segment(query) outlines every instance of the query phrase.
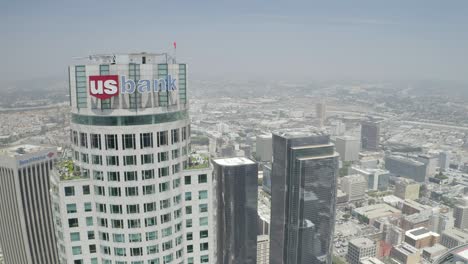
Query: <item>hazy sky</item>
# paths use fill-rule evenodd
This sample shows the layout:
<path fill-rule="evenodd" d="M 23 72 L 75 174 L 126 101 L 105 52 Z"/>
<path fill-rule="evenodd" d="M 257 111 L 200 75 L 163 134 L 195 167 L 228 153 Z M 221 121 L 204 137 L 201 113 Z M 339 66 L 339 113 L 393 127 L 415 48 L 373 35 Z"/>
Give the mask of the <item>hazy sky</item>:
<path fill-rule="evenodd" d="M 276 1 L 272 0 L 264 1 L 245 0 L 229 1 L 176 0 L 152 1 L 14 1 L 0 0 L 0 49 L 3 61 L 0 65 L 0 79 L 4 81 L 49 76 L 66 76 L 67 65 L 73 62 L 72 57 L 98 53 L 146 51 L 151 52 L 170 51 L 174 40 L 178 43 L 177 58 L 190 64 L 190 71 L 198 77 L 214 75 L 226 78 L 237 77 L 251 78 L 260 77 L 319 80 L 328 79 L 363 79 L 368 80 L 411 79 L 468 80 L 468 0 L 408 0 Z"/>

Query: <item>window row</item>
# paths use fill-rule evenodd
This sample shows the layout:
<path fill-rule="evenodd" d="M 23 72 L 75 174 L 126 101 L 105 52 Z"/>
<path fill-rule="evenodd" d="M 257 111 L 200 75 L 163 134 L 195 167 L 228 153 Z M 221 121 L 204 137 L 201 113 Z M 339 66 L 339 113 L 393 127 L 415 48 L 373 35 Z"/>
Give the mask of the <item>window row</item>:
<path fill-rule="evenodd" d="M 119 143 L 119 135 L 115 134 L 107 134 L 102 138 L 102 134 L 96 134 L 90 133 L 88 139 L 88 134 L 83 132 L 71 131 L 71 137 L 72 143 L 76 146 L 87 148 L 95 149 L 118 150 L 120 145 L 121 149 L 137 149 L 137 134 L 125 134 L 121 135 Z M 164 146 L 171 144 L 175 144 L 187 140 L 190 136 L 190 126 L 173 129 L 169 131 L 162 131 L 154 133 L 153 132 L 143 133 L 139 134 L 139 149 L 152 148 L 156 145 L 157 147 Z"/>

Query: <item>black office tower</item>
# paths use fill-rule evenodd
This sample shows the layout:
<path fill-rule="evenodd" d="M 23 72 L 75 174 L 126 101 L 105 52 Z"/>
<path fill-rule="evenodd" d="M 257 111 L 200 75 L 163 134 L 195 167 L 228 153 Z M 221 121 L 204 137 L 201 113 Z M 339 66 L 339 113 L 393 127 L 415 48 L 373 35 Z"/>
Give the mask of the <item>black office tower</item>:
<path fill-rule="evenodd" d="M 321 133 L 311 134 L 287 133 L 273 133 L 273 160 L 271 180 L 272 184 L 271 226 L 270 249 L 270 264 L 302 264 L 331 263 L 332 249 L 332 238 L 334 230 L 335 216 L 336 189 L 338 162 L 338 155 L 334 149 L 334 145 L 330 143 L 329 136 Z"/>
<path fill-rule="evenodd" d="M 257 260 L 257 225 L 258 171 L 258 164 L 247 158 L 227 158 L 213 160 L 214 170 L 214 187 L 216 191 L 215 206 L 217 222 L 216 227 L 217 234 L 216 237 L 217 250 L 215 254 L 216 258 L 216 264 L 255 264 Z"/>

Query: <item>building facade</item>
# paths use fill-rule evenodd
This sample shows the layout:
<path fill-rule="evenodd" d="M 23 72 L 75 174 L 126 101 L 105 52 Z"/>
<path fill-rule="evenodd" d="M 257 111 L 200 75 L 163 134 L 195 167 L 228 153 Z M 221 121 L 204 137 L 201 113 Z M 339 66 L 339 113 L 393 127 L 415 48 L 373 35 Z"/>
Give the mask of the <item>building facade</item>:
<path fill-rule="evenodd" d="M 379 150 L 380 144 L 380 124 L 378 121 L 370 120 L 366 120 L 361 123 L 361 139 L 362 149 L 367 150 L 374 151 Z"/>
<path fill-rule="evenodd" d="M 257 223 L 258 173 L 258 164 L 247 158 L 227 158 L 213 160 L 214 187 L 216 190 L 216 200 L 215 198 L 217 220 L 216 239 L 217 246 L 216 259 L 214 263 L 223 264 L 253 264 L 257 262 L 257 236 L 258 232 Z"/>
<path fill-rule="evenodd" d="M 51 170 L 57 156 L 56 148 L 27 145 L 21 145 L 0 150 L 0 242 L 5 263 L 12 264 L 51 264 L 58 263 L 58 257 L 54 229 L 49 191 L 50 187 L 49 180 Z"/>
<path fill-rule="evenodd" d="M 377 253 L 377 246 L 375 242 L 367 238 L 357 238 L 350 241 L 349 240 L 348 248 L 348 252 L 346 256 L 347 263 L 352 264 L 360 264 L 361 260 L 365 258 L 372 257 L 376 257 Z"/>
<path fill-rule="evenodd" d="M 163 54 L 134 53 L 128 54 L 90 56 L 90 61 L 69 67 L 71 116 L 71 153 L 57 164 L 57 170 L 52 179 L 53 187 L 52 194 L 59 249 L 60 263 L 140 264 L 179 263 L 213 263 L 213 220 L 211 184 L 211 171 L 208 160 L 190 158 L 190 125 L 186 92 L 186 64 L 178 64 Z M 112 86 L 102 87 L 104 80 L 116 78 L 121 85 L 111 97 L 97 97 L 112 92 Z M 154 83 L 155 88 L 146 87 Z"/>
<path fill-rule="evenodd" d="M 341 178 L 341 190 L 347 194 L 348 196 L 348 200 L 349 202 L 353 201 L 362 200 L 365 198 L 365 193 L 367 189 L 367 182 L 363 175 L 356 174 L 355 175 L 351 175 L 345 176 Z"/>
<path fill-rule="evenodd" d="M 272 193 L 270 251 L 270 263 L 279 264 L 331 263 L 332 237 L 334 231 L 338 159 L 338 155 L 334 150 L 334 146 L 330 143 L 329 136 L 321 133 L 309 134 L 278 132 L 273 135 Z"/>
<path fill-rule="evenodd" d="M 270 134 L 268 135 L 260 135 L 256 137 L 256 156 L 258 160 L 258 161 L 265 162 L 270 162 L 272 158 L 272 135 Z"/>
<path fill-rule="evenodd" d="M 360 142 L 358 138 L 349 136 L 343 136 L 341 137 L 336 137 L 335 141 L 336 149 L 336 150 L 340 155 L 341 160 L 345 162 L 351 161 L 355 161 L 359 160 L 360 144 Z"/>

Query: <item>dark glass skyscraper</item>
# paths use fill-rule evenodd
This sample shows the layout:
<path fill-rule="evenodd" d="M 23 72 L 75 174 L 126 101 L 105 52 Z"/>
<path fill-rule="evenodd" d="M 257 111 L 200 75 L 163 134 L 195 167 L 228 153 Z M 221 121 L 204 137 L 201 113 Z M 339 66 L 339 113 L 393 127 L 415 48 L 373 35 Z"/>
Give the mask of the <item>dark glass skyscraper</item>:
<path fill-rule="evenodd" d="M 379 149 L 380 139 L 380 123 L 378 123 L 382 120 L 370 119 L 372 120 L 363 121 L 361 124 L 361 139 L 362 149 L 367 150 L 375 151 Z"/>
<path fill-rule="evenodd" d="M 217 241 L 216 264 L 255 264 L 257 260 L 257 208 L 258 186 L 257 175 L 258 177 L 258 164 L 246 158 L 227 158 L 225 159 L 218 159 L 213 161 L 214 169 L 214 182 L 216 193 L 216 200 L 217 224 Z"/>
<path fill-rule="evenodd" d="M 318 134 L 274 133 L 273 138 L 272 194 L 271 217 L 270 264 L 300 264 L 331 263 L 332 239 L 334 230 L 337 174 L 338 164 L 338 155 L 334 149 L 334 145 L 330 143 L 329 135 Z"/>

